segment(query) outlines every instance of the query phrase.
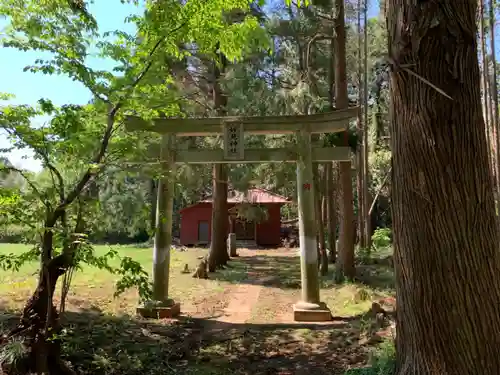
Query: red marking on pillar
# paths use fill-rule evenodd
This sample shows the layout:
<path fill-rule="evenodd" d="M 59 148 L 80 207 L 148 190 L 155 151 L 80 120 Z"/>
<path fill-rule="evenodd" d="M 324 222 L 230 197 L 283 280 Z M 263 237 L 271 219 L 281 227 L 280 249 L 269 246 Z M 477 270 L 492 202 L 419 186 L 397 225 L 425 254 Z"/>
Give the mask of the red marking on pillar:
<path fill-rule="evenodd" d="M 303 184 L 304 191 L 305 190 L 309 190 L 311 189 L 311 185 L 310 183 L 307 183 Z"/>

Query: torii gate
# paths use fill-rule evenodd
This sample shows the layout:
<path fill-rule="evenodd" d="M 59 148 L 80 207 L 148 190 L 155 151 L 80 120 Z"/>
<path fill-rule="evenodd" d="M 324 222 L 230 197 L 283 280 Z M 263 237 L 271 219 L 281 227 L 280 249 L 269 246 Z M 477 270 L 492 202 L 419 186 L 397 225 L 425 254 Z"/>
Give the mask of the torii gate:
<path fill-rule="evenodd" d="M 158 187 L 156 222 L 153 256 L 153 300 L 137 308 L 137 313 L 145 317 L 158 318 L 174 317 L 180 313 L 180 304 L 168 298 L 170 251 L 172 240 L 172 216 L 174 189 L 175 164 L 252 163 L 275 162 L 297 162 L 297 179 L 302 293 L 301 300 L 294 305 L 294 320 L 299 321 L 322 321 L 331 320 L 331 314 L 325 304 L 320 301 L 319 285 L 313 169 L 313 162 L 350 161 L 351 153 L 349 147 L 312 147 L 311 134 L 340 132 L 346 130 L 350 119 L 357 117 L 359 107 L 355 107 L 322 114 L 289 116 L 192 118 L 186 119 L 155 119 L 150 122 L 134 116 L 126 117 L 126 128 L 130 131 L 152 131 L 162 134 L 160 157 L 163 175 Z M 244 133 L 255 134 L 296 134 L 297 148 L 244 149 Z M 176 137 L 217 135 L 223 133 L 223 149 L 207 150 L 176 148 Z"/>

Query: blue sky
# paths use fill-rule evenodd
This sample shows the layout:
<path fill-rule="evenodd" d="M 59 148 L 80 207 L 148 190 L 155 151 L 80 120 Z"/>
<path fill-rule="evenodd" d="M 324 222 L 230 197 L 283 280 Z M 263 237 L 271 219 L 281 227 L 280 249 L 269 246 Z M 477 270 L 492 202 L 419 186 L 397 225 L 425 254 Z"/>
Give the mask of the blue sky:
<path fill-rule="evenodd" d="M 0 92 L 13 94 L 17 97 L 10 102 L 17 104 L 35 104 L 39 98 L 46 98 L 51 100 L 57 105 L 70 104 L 86 104 L 91 98 L 90 92 L 83 85 L 64 76 L 50 76 L 23 72 L 24 67 L 33 63 L 35 59 L 45 57 L 37 52 L 22 52 L 8 48 L 0 48 L 0 60 L 2 64 L 2 78 L 0 82 Z M 133 25 L 123 23 L 124 19 L 131 14 L 137 12 L 137 8 L 133 5 L 123 4 L 118 0 L 96 0 L 94 4 L 89 5 L 89 9 L 96 18 L 102 32 L 120 29 L 127 31 L 133 31 Z M 39 170 L 40 166 L 37 161 L 32 159 L 32 155 L 17 151 L 13 151 L 8 156 L 12 163 L 18 167 L 33 170 Z M 369 17 L 375 16 L 379 12 L 378 0 L 370 2 Z M 93 59 L 88 62 L 95 67 L 104 68 L 110 64 L 103 60 Z M 9 148 L 9 141 L 4 134 L 0 134 L 0 148 Z M 4 26 L 0 21 L 0 27 Z"/>

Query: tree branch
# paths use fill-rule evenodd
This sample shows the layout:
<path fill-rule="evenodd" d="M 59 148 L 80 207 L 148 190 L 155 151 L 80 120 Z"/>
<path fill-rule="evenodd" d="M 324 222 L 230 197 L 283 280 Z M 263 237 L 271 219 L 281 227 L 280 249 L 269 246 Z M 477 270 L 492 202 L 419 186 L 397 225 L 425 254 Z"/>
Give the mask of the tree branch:
<path fill-rule="evenodd" d="M 382 190 L 385 186 L 392 171 L 392 167 L 391 167 L 386 174 L 383 181 L 376 194 L 369 209 L 368 215 L 370 216 L 372 213 L 375 206 L 377 200 Z"/>
<path fill-rule="evenodd" d="M 44 165 L 50 170 L 54 186 L 55 182 L 53 176 L 55 175 L 58 181 L 59 187 L 59 196 L 61 200 L 63 200 L 65 194 L 64 181 L 61 174 L 60 173 L 50 162 L 45 162 Z"/>
<path fill-rule="evenodd" d="M 64 212 L 67 206 L 73 202 L 80 194 L 87 184 L 99 171 L 100 167 L 95 166 L 100 164 L 106 153 L 114 128 L 116 115 L 123 105 L 127 97 L 140 82 L 148 72 L 153 64 L 152 57 L 161 44 L 167 37 L 169 35 L 183 27 L 188 22 L 186 21 L 163 37 L 155 44 L 149 54 L 149 61 L 130 86 L 127 94 L 121 98 L 115 106 L 109 105 L 109 110 L 107 118 L 107 125 L 98 151 L 92 160 L 91 165 L 74 188 L 70 191 L 66 197 L 56 208 L 53 216 L 47 225 L 49 227 L 54 225 Z"/>
<path fill-rule="evenodd" d="M 51 172 L 51 176 L 53 176 L 52 173 L 56 175 L 58 182 L 59 188 L 58 192 L 61 200 L 64 198 L 64 181 L 61 174 L 50 161 L 49 156 L 48 158 L 48 153 L 44 152 L 41 148 L 34 147 L 30 145 L 28 146 L 43 159 L 43 163 Z M 15 129 L 9 128 L 4 128 L 9 134 L 17 137 L 22 140 L 23 136 Z M 47 145 L 45 136 L 43 136 L 42 142 Z M 56 184 L 52 178 L 54 186 Z M 43 135 L 43 130 L 42 133 Z"/>
<path fill-rule="evenodd" d="M 112 133 L 115 122 L 115 118 L 116 112 L 113 112 L 116 106 L 109 110 L 107 121 L 107 125 L 98 151 L 92 160 L 91 165 L 74 188 L 70 191 L 66 197 L 57 207 L 53 214 L 52 225 L 60 218 L 66 207 L 74 201 L 80 194 L 90 180 L 99 171 L 95 164 L 100 164 L 107 150 Z"/>
<path fill-rule="evenodd" d="M 15 172 L 22 176 L 25 181 L 27 182 L 30 187 L 40 199 L 45 206 L 49 208 L 50 205 L 47 199 L 46 195 L 41 193 L 33 182 L 29 178 L 26 173 L 22 170 L 18 168 L 11 166 L 6 166 L 4 165 L 0 167 L 0 171 L 13 172 Z"/>
<path fill-rule="evenodd" d="M 142 80 L 146 75 L 152 66 L 154 61 L 152 58 L 156 51 L 163 42 L 167 37 L 180 29 L 187 24 L 187 20 L 180 24 L 180 25 L 173 29 L 166 35 L 160 38 L 156 43 L 151 50 L 148 55 L 148 62 L 142 71 L 138 75 L 136 78 L 128 88 L 126 94 L 120 98 L 118 102 L 111 111 L 110 114 L 114 117 L 118 111 L 122 106 L 124 102 L 132 92 L 134 89 Z"/>
<path fill-rule="evenodd" d="M 49 158 L 48 153 L 42 152 L 42 150 L 36 150 L 35 148 L 35 152 L 37 152 L 42 158 L 44 162 L 44 166 L 48 168 L 51 172 L 52 181 L 55 186 L 56 184 L 53 176 L 55 175 L 57 179 L 59 187 L 59 195 L 61 202 L 64 198 L 65 192 L 65 187 L 64 180 L 61 174 L 57 168 L 51 163 Z M 45 136 L 43 136 L 43 141 L 46 146 L 46 149 L 48 149 Z"/>

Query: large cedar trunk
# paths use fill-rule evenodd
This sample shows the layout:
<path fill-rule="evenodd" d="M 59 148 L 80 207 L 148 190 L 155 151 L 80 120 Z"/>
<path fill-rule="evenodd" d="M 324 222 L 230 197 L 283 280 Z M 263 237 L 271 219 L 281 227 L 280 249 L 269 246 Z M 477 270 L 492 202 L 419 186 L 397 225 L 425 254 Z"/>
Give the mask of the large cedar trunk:
<path fill-rule="evenodd" d="M 227 190 L 227 169 L 225 164 L 214 164 L 213 171 L 212 222 L 211 243 L 208 263 L 210 272 L 215 272 L 216 268 L 226 265 L 229 257 L 226 245 L 226 237 L 228 230 Z"/>
<path fill-rule="evenodd" d="M 355 275 L 354 252 L 354 241 L 355 235 L 353 207 L 353 197 L 351 173 L 351 162 L 339 162 L 339 174 L 340 200 L 339 204 L 341 216 L 339 242 L 340 245 L 337 271 L 337 277 L 339 281 L 345 277 L 352 279 Z M 335 0 L 335 9 L 334 13 L 336 17 L 335 24 L 335 32 L 336 36 L 334 42 L 336 54 L 335 65 L 336 105 L 337 109 L 343 109 L 348 107 L 347 77 L 346 56 L 346 36 L 345 23 L 344 0 Z M 348 146 L 348 134 L 346 130 L 344 133 L 345 146 Z"/>
<path fill-rule="evenodd" d="M 227 166 L 223 164 L 215 164 L 213 167 L 213 186 L 212 209 L 212 221 L 211 244 L 208 262 L 209 272 L 215 272 L 216 269 L 225 265 L 229 259 L 226 243 L 226 236 L 228 232 L 229 217 L 227 204 L 228 186 L 228 177 Z M 220 80 L 224 72 L 228 62 L 225 56 L 218 52 L 219 46 L 217 42 L 215 53 L 219 55 L 221 66 L 214 60 L 213 65 L 213 100 L 216 111 L 219 116 L 227 116 L 227 97 L 223 92 Z"/>
<path fill-rule="evenodd" d="M 392 198 L 396 279 L 397 283 L 397 375 L 497 375 L 500 370 L 500 254 L 495 210 L 493 177 L 489 169 L 484 123 L 481 108 L 476 39 L 476 1 L 430 1 L 417 3 L 412 0 L 392 0 L 388 8 L 390 55 L 399 66 L 410 66 L 415 73 L 447 93 L 450 99 L 414 75 L 403 71 L 393 72 L 391 77 L 393 174 L 392 183 Z"/>
<path fill-rule="evenodd" d="M 358 231 L 359 245 L 362 249 L 366 247 L 365 216 L 365 204 L 364 185 L 365 181 L 364 168 L 364 150 L 367 145 L 359 141 L 356 153 L 356 166 L 357 172 L 356 176 L 357 198 L 357 203 Z M 361 25 L 362 1 L 358 0 L 357 19 L 358 47 L 358 51 L 357 55 L 358 59 L 358 101 L 359 105 L 365 108 L 366 104 L 363 100 L 363 93 L 362 86 L 363 81 L 362 62 L 362 44 L 363 37 Z M 364 115 L 364 111 L 359 111 L 357 121 L 357 132 L 360 140 L 364 135 L 364 126 L 367 119 Z"/>

